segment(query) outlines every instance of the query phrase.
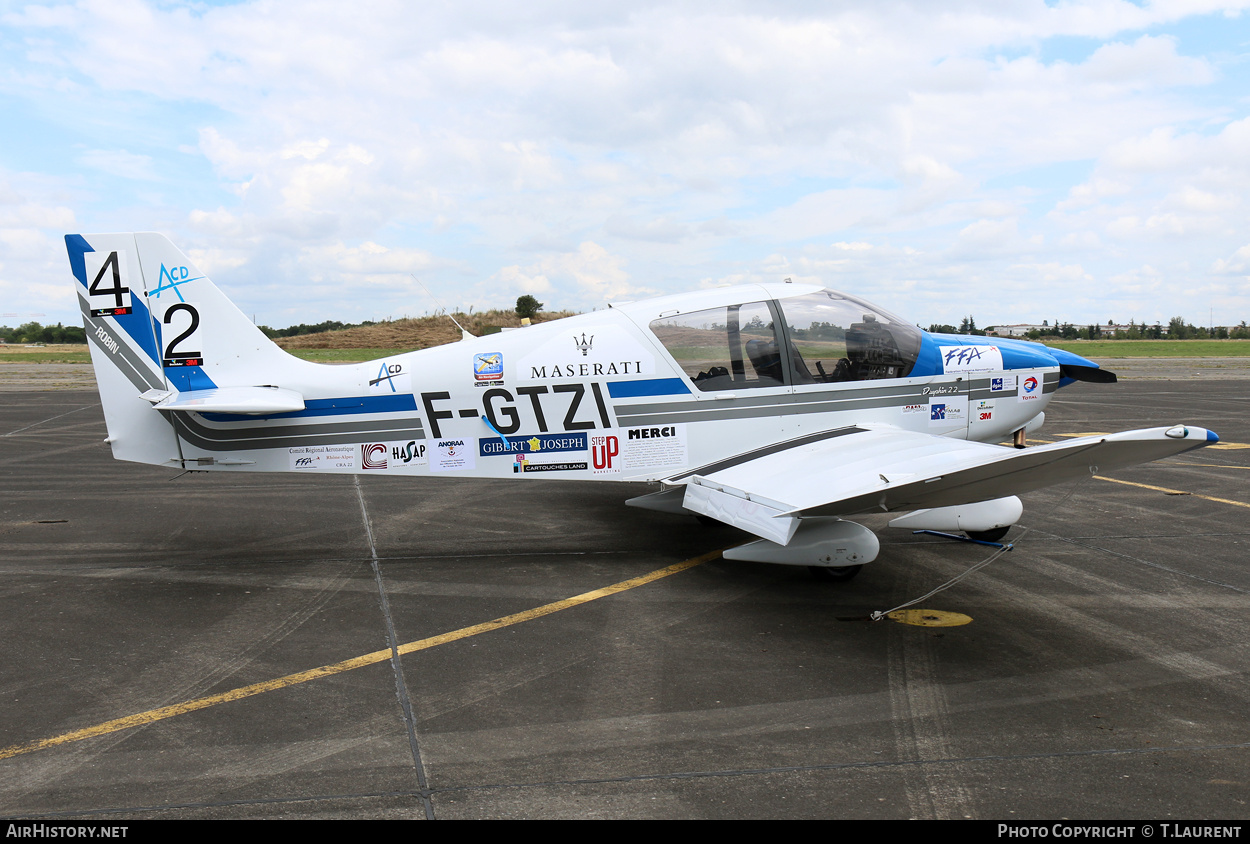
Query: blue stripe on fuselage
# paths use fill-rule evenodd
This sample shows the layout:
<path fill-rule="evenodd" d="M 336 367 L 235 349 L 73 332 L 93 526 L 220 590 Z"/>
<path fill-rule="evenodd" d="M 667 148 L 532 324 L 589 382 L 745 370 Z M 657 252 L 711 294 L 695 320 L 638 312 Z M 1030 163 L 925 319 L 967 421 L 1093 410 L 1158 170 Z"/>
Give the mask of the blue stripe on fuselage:
<path fill-rule="evenodd" d="M 683 380 L 679 378 L 669 378 L 665 379 L 650 379 L 646 380 L 609 382 L 607 386 L 611 398 L 626 398 L 668 395 L 686 395 L 691 392 Z"/>

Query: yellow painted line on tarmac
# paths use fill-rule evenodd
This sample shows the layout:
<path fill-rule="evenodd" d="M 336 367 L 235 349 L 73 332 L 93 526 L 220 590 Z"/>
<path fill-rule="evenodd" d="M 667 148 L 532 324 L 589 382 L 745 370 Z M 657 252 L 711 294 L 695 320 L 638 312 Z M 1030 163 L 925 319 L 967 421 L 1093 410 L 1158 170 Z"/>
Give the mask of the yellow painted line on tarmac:
<path fill-rule="evenodd" d="M 1117 479 L 1094 475 L 1094 479 L 1158 491 L 1175 495 L 1186 495 L 1214 502 L 1228 504 L 1241 507 L 1250 508 L 1250 503 L 1243 502 L 1195 493 Z"/>
<path fill-rule="evenodd" d="M 145 725 L 214 706 L 289 687 L 389 660 L 391 656 L 391 649 L 377 651 L 332 664 L 242 687 L 226 692 L 142 712 L 52 737 L 0 749 L 0 760 L 86 739 Z M 720 557 L 722 551 L 716 550 L 625 581 L 535 608 L 436 636 L 399 645 L 397 649 L 401 655 L 420 651 L 535 619 L 639 587 L 678 573 Z"/>

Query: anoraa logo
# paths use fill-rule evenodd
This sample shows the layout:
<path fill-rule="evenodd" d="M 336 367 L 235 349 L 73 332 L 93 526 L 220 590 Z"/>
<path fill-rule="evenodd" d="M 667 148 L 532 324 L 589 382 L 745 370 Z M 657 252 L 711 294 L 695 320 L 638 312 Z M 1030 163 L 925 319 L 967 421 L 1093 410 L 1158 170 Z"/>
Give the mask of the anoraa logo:
<path fill-rule="evenodd" d="M 385 444 L 377 443 L 370 443 L 361 445 L 362 457 L 362 465 L 364 469 L 387 469 L 388 465 L 387 460 L 387 448 Z M 381 454 L 380 460 L 375 456 Z"/>

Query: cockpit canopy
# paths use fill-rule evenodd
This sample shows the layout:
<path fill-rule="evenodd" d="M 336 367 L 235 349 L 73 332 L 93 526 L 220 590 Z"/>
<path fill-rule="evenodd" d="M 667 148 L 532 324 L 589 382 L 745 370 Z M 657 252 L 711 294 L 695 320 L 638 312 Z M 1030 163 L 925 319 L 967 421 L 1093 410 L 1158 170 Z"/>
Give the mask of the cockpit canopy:
<path fill-rule="evenodd" d="M 715 391 L 907 377 L 915 365 L 923 337 L 917 327 L 859 299 L 830 290 L 771 301 L 760 301 L 690 312 L 652 320 L 649 327 L 700 391 Z"/>

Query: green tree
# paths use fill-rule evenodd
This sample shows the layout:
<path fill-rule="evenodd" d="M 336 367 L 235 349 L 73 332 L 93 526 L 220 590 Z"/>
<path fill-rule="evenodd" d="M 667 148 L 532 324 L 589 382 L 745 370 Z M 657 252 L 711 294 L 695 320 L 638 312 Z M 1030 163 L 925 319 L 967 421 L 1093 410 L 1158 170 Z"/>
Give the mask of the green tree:
<path fill-rule="evenodd" d="M 533 318 L 543 307 L 543 303 L 539 302 L 532 295 L 526 294 L 518 297 L 515 310 L 518 317 L 523 318 Z"/>

